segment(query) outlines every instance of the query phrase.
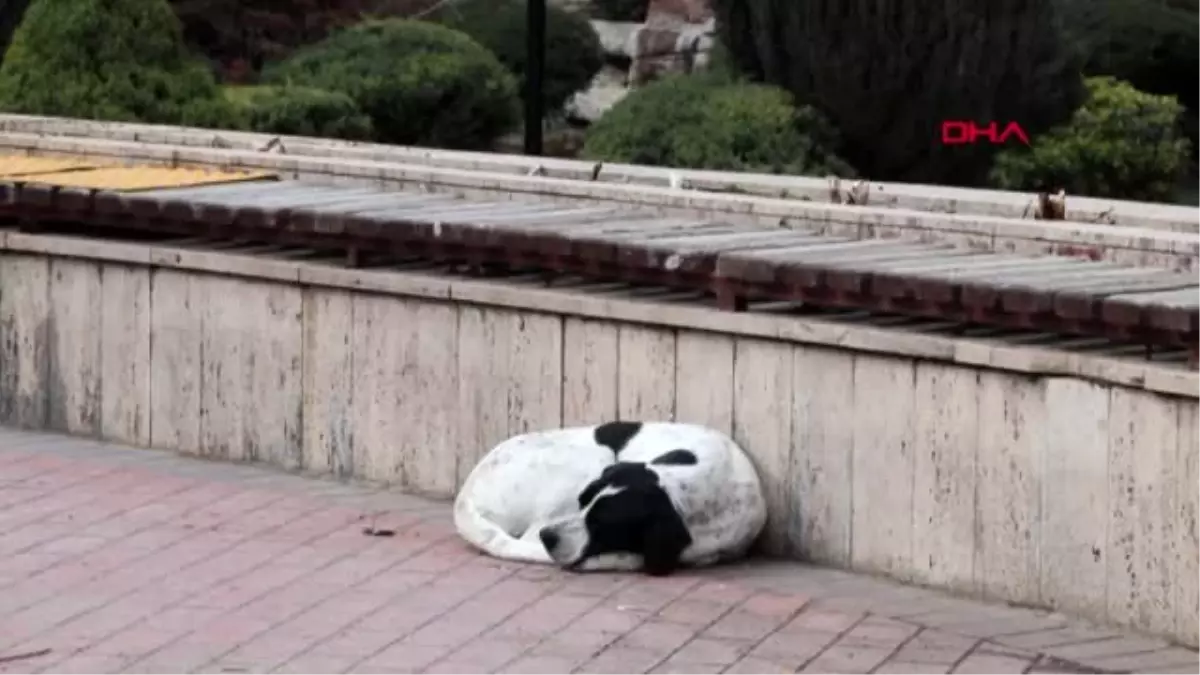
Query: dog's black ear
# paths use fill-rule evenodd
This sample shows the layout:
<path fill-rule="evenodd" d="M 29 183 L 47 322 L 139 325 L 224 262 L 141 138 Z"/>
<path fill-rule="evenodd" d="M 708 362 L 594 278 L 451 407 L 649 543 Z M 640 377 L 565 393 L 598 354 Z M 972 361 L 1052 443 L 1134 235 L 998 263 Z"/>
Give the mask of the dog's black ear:
<path fill-rule="evenodd" d="M 668 575 L 680 566 L 680 557 L 683 552 L 692 542 L 692 537 L 683 520 L 670 501 L 665 492 L 657 490 L 657 494 L 653 499 L 648 522 L 644 531 L 644 545 L 643 552 L 645 573 L 656 576 Z"/>

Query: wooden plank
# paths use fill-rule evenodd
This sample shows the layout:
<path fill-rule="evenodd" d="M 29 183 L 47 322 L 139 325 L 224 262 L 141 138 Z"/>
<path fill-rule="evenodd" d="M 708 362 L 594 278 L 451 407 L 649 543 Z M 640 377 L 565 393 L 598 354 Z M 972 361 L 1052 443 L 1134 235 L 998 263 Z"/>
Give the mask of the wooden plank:
<path fill-rule="evenodd" d="M 715 265 L 717 256 L 726 251 L 743 251 L 776 248 L 782 243 L 792 244 L 815 238 L 787 231 L 773 230 L 759 230 L 712 234 L 699 234 L 688 237 L 667 237 L 642 241 L 631 241 L 618 246 L 617 257 L 623 266 L 641 269 L 664 269 L 668 271 L 695 274 L 709 274 Z"/>
<path fill-rule="evenodd" d="M 1031 272 L 1017 270 L 979 280 L 972 280 L 963 283 L 958 294 L 962 304 L 980 310 L 989 310 L 997 307 L 1002 297 L 1008 294 L 1026 292 L 1016 297 L 1023 299 L 1026 305 L 1033 305 L 1037 293 L 1047 293 L 1047 291 L 1038 291 L 1037 288 L 1051 288 L 1054 281 L 1070 279 L 1088 279 L 1101 280 L 1107 277 L 1124 275 L 1128 269 L 1105 263 L 1095 263 L 1079 267 L 1048 268 Z M 1010 311 L 1028 313 L 1032 309 L 1021 309 L 1020 303 L 1010 300 Z M 1026 291 L 1030 288 L 1034 289 L 1032 293 Z M 1045 286 L 1048 281 L 1051 286 Z"/>
<path fill-rule="evenodd" d="M 1049 258 L 1043 259 L 1031 258 L 1026 260 L 1015 260 L 1000 266 L 985 265 L 977 269 L 970 269 L 949 273 L 915 274 L 910 276 L 907 282 L 915 286 L 914 291 L 915 295 L 925 301 L 938 304 L 955 302 L 960 299 L 960 292 L 964 286 L 971 284 L 985 285 L 1023 274 L 1028 274 L 1046 271 L 1073 270 L 1084 263 L 1080 261 Z"/>
<path fill-rule="evenodd" d="M 783 262 L 778 273 L 780 281 L 790 286 L 802 288 L 811 288 L 831 284 L 831 273 L 838 272 L 839 286 L 846 289 L 861 289 L 865 283 L 864 272 L 870 269 L 873 264 L 880 262 L 928 257 L 932 250 L 926 246 L 913 244 L 897 246 L 873 251 L 839 252 L 824 256 L 812 256 Z"/>
<path fill-rule="evenodd" d="M 1073 291 L 1086 296 L 1095 296 L 1110 292 L 1115 293 L 1123 290 L 1134 291 L 1144 290 L 1149 291 L 1179 288 L 1182 284 L 1182 275 L 1165 273 L 1160 270 L 1143 268 L 1118 271 L 1105 271 L 1089 274 L 1082 272 L 1078 275 L 1050 280 L 1036 277 L 1030 286 L 1020 286 L 1006 290 L 1001 299 L 1001 306 L 1008 311 L 1035 313 L 1054 311 L 1057 299 L 1063 291 Z"/>
<path fill-rule="evenodd" d="M 767 283 L 774 282 L 779 261 L 801 251 L 826 251 L 868 249 L 890 246 L 892 242 L 886 242 L 879 240 L 859 240 L 844 238 L 821 238 L 813 242 L 769 250 L 724 253 L 718 256 L 714 272 L 715 277 L 750 282 Z"/>
<path fill-rule="evenodd" d="M 578 250 L 580 238 L 586 237 L 589 233 L 602 232 L 620 227 L 635 231 L 656 226 L 664 220 L 660 218 L 634 219 L 633 220 L 621 218 L 600 220 L 592 223 L 571 224 L 561 227 L 549 227 L 535 231 L 529 230 L 514 239 L 513 245 L 522 249 L 526 247 L 542 255 L 553 257 L 569 256 Z M 681 223 L 695 221 L 675 221 Z"/>
<path fill-rule="evenodd" d="M 476 221 L 475 228 L 454 230 L 447 235 L 451 240 L 478 247 L 503 247 L 511 250 L 532 253 L 539 251 L 542 242 L 548 237 L 557 237 L 574 229 L 617 220 L 630 220 L 630 213 L 611 208 L 589 208 L 545 214 L 532 217 L 502 215 Z M 637 220 L 646 220 L 647 215 Z"/>
<path fill-rule="evenodd" d="M 1053 297 L 1053 309 L 1057 314 L 1066 318 L 1079 319 L 1089 319 L 1098 317 L 1102 300 L 1109 296 L 1131 293 L 1156 292 L 1191 289 L 1193 293 L 1200 294 L 1200 288 L 1192 276 L 1170 273 L 1163 273 L 1125 282 L 1114 280 L 1079 288 L 1068 286 L 1055 289 Z"/>
<path fill-rule="evenodd" d="M 408 207 L 413 208 L 423 205 L 429 205 L 454 201 L 452 197 L 428 195 L 417 195 L 406 201 L 392 200 L 385 205 L 379 204 L 373 206 L 357 205 L 345 208 L 317 209 L 304 209 L 295 211 L 290 215 L 291 226 L 301 231 L 331 234 L 340 234 L 345 232 L 345 221 L 352 215 L 371 212 L 384 208 L 388 209 Z"/>
<path fill-rule="evenodd" d="M 217 213 L 226 214 L 230 219 L 234 210 L 249 205 L 267 206 L 273 201 L 288 201 L 306 196 L 310 197 L 334 194 L 332 190 L 309 186 L 302 186 L 285 183 L 264 183 L 258 186 L 238 186 L 246 188 L 233 191 L 216 191 L 207 192 L 196 190 L 190 194 L 175 196 L 162 191 L 140 193 L 127 196 L 111 192 L 97 198 L 97 206 L 111 205 L 101 211 L 130 213 L 145 218 L 164 216 L 175 219 L 196 220 Z"/>
<path fill-rule="evenodd" d="M 1104 299 L 1101 303 L 1101 317 L 1104 321 L 1121 326 L 1134 326 L 1146 324 L 1159 329 L 1193 333 L 1197 331 L 1200 312 L 1200 293 L 1195 289 L 1176 290 L 1147 293 L 1113 295 Z"/>

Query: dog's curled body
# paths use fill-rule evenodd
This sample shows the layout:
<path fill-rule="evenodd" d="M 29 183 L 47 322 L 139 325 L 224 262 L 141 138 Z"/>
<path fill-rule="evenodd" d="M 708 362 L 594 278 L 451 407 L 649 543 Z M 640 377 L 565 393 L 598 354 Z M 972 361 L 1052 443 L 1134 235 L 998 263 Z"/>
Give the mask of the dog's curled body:
<path fill-rule="evenodd" d="M 763 528 L 767 515 L 758 474 L 743 450 L 728 435 L 699 425 L 663 422 L 611 422 L 602 425 L 531 432 L 508 439 L 489 451 L 469 475 L 455 500 L 454 519 L 458 533 L 471 544 L 494 557 L 531 562 L 554 563 L 573 569 L 643 570 L 663 575 L 680 566 L 702 566 L 744 555 Z"/>

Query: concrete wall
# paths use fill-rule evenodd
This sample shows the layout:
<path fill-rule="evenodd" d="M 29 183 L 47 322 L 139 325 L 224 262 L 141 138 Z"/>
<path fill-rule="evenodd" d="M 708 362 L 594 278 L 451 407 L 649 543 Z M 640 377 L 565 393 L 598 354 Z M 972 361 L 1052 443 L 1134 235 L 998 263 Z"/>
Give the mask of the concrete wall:
<path fill-rule="evenodd" d="M 506 436 L 530 429 L 621 418 L 688 420 L 731 431 L 755 457 L 770 494 L 767 550 L 981 596 L 1065 610 L 1197 644 L 1197 409 L 1195 373 L 1142 364 L 1095 366 L 1086 379 L 1024 348 L 1025 373 L 998 348 L 906 343 L 893 333 L 772 317 L 736 316 L 700 309 L 391 273 L 342 270 L 290 262 L 11 234 L 0 248 L 0 424 L 49 429 L 209 457 L 270 462 L 281 467 L 387 481 L 417 492 L 449 497 L 482 453 Z M 1012 369 L 972 367 L 960 355 L 970 354 Z"/>

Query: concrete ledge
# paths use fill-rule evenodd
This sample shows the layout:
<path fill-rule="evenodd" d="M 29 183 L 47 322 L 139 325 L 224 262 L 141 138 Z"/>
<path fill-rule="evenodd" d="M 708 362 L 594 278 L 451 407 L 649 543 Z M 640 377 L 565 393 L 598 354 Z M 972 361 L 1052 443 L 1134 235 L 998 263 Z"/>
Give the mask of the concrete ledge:
<path fill-rule="evenodd" d="M 938 213 L 896 208 L 877 208 L 695 191 L 509 174 L 366 160 L 305 157 L 251 151 L 152 144 L 73 137 L 44 137 L 27 134 L 0 134 L 0 149 L 48 156 L 65 155 L 111 158 L 115 161 L 174 165 L 190 164 L 273 171 L 308 180 L 454 192 L 464 196 L 496 199 L 533 198 L 541 200 L 613 202 L 658 213 L 809 229 L 833 235 L 859 237 L 901 237 L 923 241 L 937 241 L 985 251 L 1085 256 L 1127 264 L 1162 267 L 1177 270 L 1195 270 L 1200 256 L 1200 241 L 1194 233 L 1079 223 L 1018 220 L 996 217 Z"/>
<path fill-rule="evenodd" d="M 492 153 L 453 151 L 314 138 L 156 125 L 104 122 L 63 118 L 0 114 L 0 132 L 31 133 L 182 146 L 256 150 L 279 138 L 288 155 L 364 160 L 521 175 L 539 167 L 546 177 L 592 181 L 594 162 Z M 599 181 L 667 187 L 673 175 L 694 189 L 829 202 L 829 188 L 824 178 L 681 169 L 605 163 Z M 871 201 L 878 206 L 941 213 L 1022 218 L 1033 196 L 1026 193 L 898 183 L 872 183 Z M 1200 231 L 1197 208 L 1168 204 L 1102 199 L 1073 196 L 1068 199 L 1069 215 L 1079 222 L 1114 222 L 1124 226 L 1189 233 Z"/>
<path fill-rule="evenodd" d="M 722 312 L 631 298 L 468 281 L 428 274 L 352 270 L 233 254 L 9 233 L 0 238 L 0 425 L 48 429 L 231 461 L 258 460 L 286 468 L 390 482 L 415 492 L 450 497 L 486 448 L 518 431 L 616 418 L 693 420 L 729 431 L 748 449 L 763 474 L 771 510 L 764 546 L 772 552 L 987 598 L 1059 610 L 1197 645 L 1197 416 L 1197 374 L 1156 365 L 823 321 Z"/>

